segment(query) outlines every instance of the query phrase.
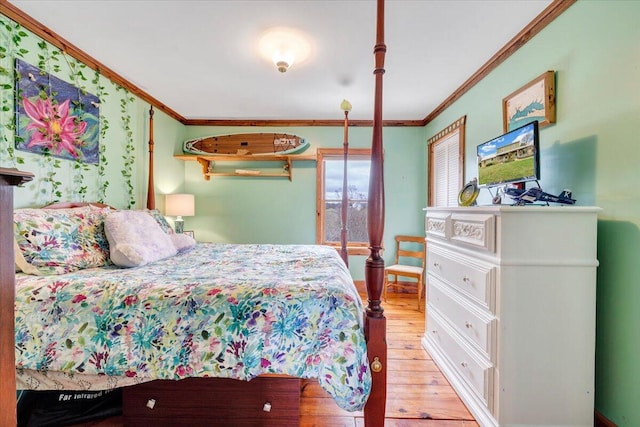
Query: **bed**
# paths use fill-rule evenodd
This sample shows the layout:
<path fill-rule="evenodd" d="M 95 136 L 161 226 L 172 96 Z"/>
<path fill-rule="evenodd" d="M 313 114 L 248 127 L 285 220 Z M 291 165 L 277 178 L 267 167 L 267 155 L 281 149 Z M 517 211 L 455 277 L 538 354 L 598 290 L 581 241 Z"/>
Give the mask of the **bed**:
<path fill-rule="evenodd" d="M 18 389 L 90 392 L 123 387 L 125 424 L 136 425 L 158 418 L 174 422 L 175 412 L 169 409 L 175 399 L 158 399 L 148 383 L 145 393 L 158 401 L 155 408 L 132 404 L 127 398 L 136 385 L 157 380 L 173 385 L 186 378 L 224 378 L 247 381 L 270 374 L 290 393 L 282 396 L 257 395 L 254 409 L 269 401 L 269 411 L 260 419 L 276 425 L 296 425 L 299 419 L 287 407 L 301 383 L 288 378 L 315 378 L 343 410 L 356 411 L 363 409 L 371 387 L 360 298 L 344 263 L 334 248 L 316 245 L 232 244 L 196 243 L 190 237 L 174 233 L 157 210 L 119 211 L 90 205 L 70 208 L 20 209 L 14 211 L 17 263 L 25 273 L 16 274 L 15 342 Z M 180 392 L 193 401 L 194 392 L 186 388 Z M 201 409 L 211 412 L 210 403 Z"/>
<path fill-rule="evenodd" d="M 58 276 L 57 280 L 48 276 L 11 278 L 7 273 L 7 259 L 3 260 L 1 305 L 6 310 L 10 303 L 6 295 L 17 281 L 16 332 L 17 375 L 19 387 L 65 389 L 106 389 L 124 386 L 125 424 L 135 425 L 151 421 L 159 425 L 180 419 L 190 425 L 211 423 L 204 419 L 217 409 L 217 417 L 227 413 L 231 418 L 244 411 L 251 414 L 241 422 L 234 418 L 233 425 L 297 425 L 295 398 L 299 400 L 300 378 L 316 378 L 341 407 L 351 411 L 364 408 L 365 426 L 384 426 L 386 391 L 386 322 L 381 304 L 384 264 L 381 256 L 384 218 L 384 200 L 382 146 L 382 77 L 384 73 L 384 0 L 377 0 L 377 35 L 374 50 L 375 99 L 368 218 L 370 254 L 365 263 L 366 307 L 361 306 L 346 268 L 335 250 L 319 247 L 255 245 L 199 245 L 153 263 L 130 270 L 90 266 Z M 80 335 L 68 335 L 47 352 L 31 352 L 39 339 L 47 335 L 45 315 L 57 316 L 63 335 L 73 330 Z M 153 113 L 150 109 L 149 171 L 147 211 L 155 210 L 153 171 Z M 133 341 L 146 348 L 140 361 L 127 360 L 110 352 L 116 347 L 130 348 Z M 165 316 L 148 335 L 127 338 L 126 329 L 143 331 L 150 307 L 157 311 L 155 319 Z M 170 307 L 176 292 L 187 298 L 177 303 L 188 315 L 165 314 L 163 303 Z M 230 280 L 225 268 L 244 271 L 225 294 L 219 281 Z M 178 404 L 154 412 L 154 396 L 170 396 Z M 212 332 L 220 322 L 228 322 L 222 330 L 232 330 L 236 335 L 212 339 Z M 90 322 L 70 317 L 76 310 L 78 315 L 93 313 L 95 328 L 92 332 Z M 144 315 L 125 314 L 124 306 L 135 306 L 144 310 Z M 162 298 L 148 294 L 152 282 L 160 285 Z M 283 410 L 279 417 L 271 417 L 274 402 L 282 402 Z M 287 266 L 275 273 L 279 280 L 264 272 L 278 264 Z M 281 339 L 287 332 L 302 338 L 302 343 Z M 51 305 L 46 302 L 55 293 L 62 297 L 63 302 Z M 225 307 L 213 312 L 212 303 L 226 300 Z M 12 355 L 3 352 L 0 366 L 6 366 Z M 263 333 L 260 339 L 248 338 L 250 329 Z M 243 304 L 234 292 L 241 293 L 252 302 Z M 121 275 L 134 270 L 137 278 L 124 279 Z M 11 397 L 3 395 L 0 401 L 4 408 Z M 4 208 L 0 225 L 5 227 L 7 212 Z M 297 312 L 288 311 L 291 306 L 307 307 Z M 3 323 L 2 336 L 13 330 Z M 252 286 L 239 286 L 243 276 Z M 193 285 L 210 281 L 208 288 Z M 77 372 L 69 374 L 70 366 L 75 366 Z M 163 335 L 154 341 L 153 332 Z M 284 315 L 287 322 L 274 320 Z M 199 278 L 185 275 L 189 270 Z M 265 278 L 255 281 L 256 273 Z M 189 407 L 187 400 L 198 401 Z M 188 332 L 178 336 L 177 329 Z M 271 334 L 280 333 L 277 341 Z"/>

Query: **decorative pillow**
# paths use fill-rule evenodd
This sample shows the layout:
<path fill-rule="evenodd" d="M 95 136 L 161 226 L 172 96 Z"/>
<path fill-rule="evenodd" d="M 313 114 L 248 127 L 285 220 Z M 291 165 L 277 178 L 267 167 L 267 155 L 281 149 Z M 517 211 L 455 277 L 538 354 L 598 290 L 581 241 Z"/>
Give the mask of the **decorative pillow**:
<path fill-rule="evenodd" d="M 14 237 L 14 260 L 16 267 L 16 272 L 23 272 L 27 274 L 36 275 L 42 275 L 38 269 L 34 266 L 30 264 L 26 261 L 18 244 Z"/>
<path fill-rule="evenodd" d="M 169 235 L 174 245 L 178 252 L 182 252 L 195 246 L 196 244 L 195 239 L 188 235 L 181 233 L 173 233 Z"/>
<path fill-rule="evenodd" d="M 58 209 L 18 209 L 14 211 L 14 235 L 17 246 L 15 263 L 26 273 L 44 275 L 57 274 L 62 274 L 85 268 L 100 267 L 109 263 L 109 249 L 104 230 L 104 219 L 108 209 L 87 206 L 78 208 Z"/>
<path fill-rule="evenodd" d="M 145 209 L 145 213 L 146 212 L 152 216 L 160 226 L 165 233 L 170 234 L 175 234 L 174 230 L 173 229 L 166 219 L 158 209 L 148 210 L 150 209 Z"/>
<path fill-rule="evenodd" d="M 114 264 L 121 267 L 131 267 L 140 266 L 175 255 L 177 251 L 169 235 L 165 233 L 155 219 L 147 211 L 124 210 L 110 213 L 105 220 L 105 231 L 110 247 L 110 257 Z"/>

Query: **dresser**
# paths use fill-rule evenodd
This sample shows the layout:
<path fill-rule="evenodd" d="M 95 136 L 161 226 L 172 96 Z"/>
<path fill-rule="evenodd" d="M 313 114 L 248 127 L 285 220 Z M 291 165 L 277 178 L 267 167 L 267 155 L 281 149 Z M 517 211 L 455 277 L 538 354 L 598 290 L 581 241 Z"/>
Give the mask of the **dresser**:
<path fill-rule="evenodd" d="M 13 247 L 13 187 L 29 181 L 33 178 L 32 174 L 12 169 L 0 167 L 0 426 L 16 426 L 16 402 L 14 320 L 15 274 Z"/>
<path fill-rule="evenodd" d="M 427 208 L 425 222 L 427 249 L 427 287 L 426 329 L 422 343 L 481 426 L 592 426 L 594 414 L 594 383 L 596 278 L 597 208 L 568 206 L 489 206 L 485 207 Z"/>

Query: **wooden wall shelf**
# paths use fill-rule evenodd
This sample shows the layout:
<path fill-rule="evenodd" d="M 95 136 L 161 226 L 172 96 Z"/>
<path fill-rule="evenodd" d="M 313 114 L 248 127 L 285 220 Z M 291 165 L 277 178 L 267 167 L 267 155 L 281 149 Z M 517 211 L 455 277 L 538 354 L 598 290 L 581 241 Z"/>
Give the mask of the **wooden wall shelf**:
<path fill-rule="evenodd" d="M 186 161 L 196 161 L 201 165 L 204 178 L 209 181 L 212 176 L 263 177 L 285 177 L 292 181 L 292 163 L 295 161 L 316 161 L 318 157 L 314 154 L 306 155 L 287 155 L 263 156 L 253 156 L 249 155 L 239 156 L 226 156 L 184 154 L 180 155 L 174 155 L 174 158 Z M 216 172 L 214 169 L 216 162 L 278 162 L 282 163 L 282 172 L 278 173 L 270 172 L 264 172 L 258 169 L 249 169 L 239 168 L 222 172 Z"/>

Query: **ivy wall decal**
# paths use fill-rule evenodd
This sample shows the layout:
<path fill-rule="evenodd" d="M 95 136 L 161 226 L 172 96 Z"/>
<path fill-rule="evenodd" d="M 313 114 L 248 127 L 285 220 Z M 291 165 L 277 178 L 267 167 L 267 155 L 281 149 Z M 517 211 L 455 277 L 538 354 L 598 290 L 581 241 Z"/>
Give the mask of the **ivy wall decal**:
<path fill-rule="evenodd" d="M 20 164 L 24 164 L 24 158 L 20 156 L 16 156 L 14 145 L 15 122 L 13 118 L 14 105 L 13 80 L 13 61 L 15 57 L 22 57 L 27 52 L 25 49 L 19 50 L 17 46 L 19 45 L 23 37 L 29 36 L 18 24 L 6 19 L 0 15 L 0 27 L 4 29 L 0 34 L 0 149 L 0 163 L 16 168 Z"/>
<path fill-rule="evenodd" d="M 101 203 L 105 203 L 106 197 L 106 191 L 109 185 L 109 182 L 106 178 L 106 169 L 108 162 L 108 158 L 106 154 L 107 147 L 107 143 L 100 144 L 98 171 L 98 188 L 97 201 Z M 101 74 L 99 70 L 95 70 L 92 82 L 96 87 L 96 91 L 95 92 L 100 101 L 101 105 L 105 105 L 108 94 L 106 91 L 105 86 L 100 83 Z M 100 113 L 100 140 L 104 142 L 106 139 L 107 131 L 109 128 L 109 122 L 104 113 L 104 107 Z"/>
<path fill-rule="evenodd" d="M 138 132 L 138 126 L 132 117 L 138 99 L 127 90 L 103 76 L 99 70 L 93 70 L 87 65 L 40 38 L 9 18 L 0 14 L 0 167 L 13 167 L 32 171 L 37 177 L 27 186 L 28 194 L 24 193 L 28 200 L 22 200 L 20 204 L 40 206 L 57 201 L 96 201 L 131 208 L 136 206 L 135 153 L 136 144 L 134 137 Z M 101 107 L 120 101 L 120 117 L 116 117 L 116 112 L 107 108 L 100 108 L 96 132 L 100 141 L 97 165 L 74 160 L 61 159 L 47 152 L 40 155 L 17 149 L 16 129 L 18 125 L 16 118 L 16 95 L 16 57 L 37 65 L 40 70 L 60 78 L 60 73 L 65 76 L 65 80 L 76 87 L 80 93 L 91 92 L 95 94 Z M 124 188 L 127 200 L 122 200 L 123 191 L 108 191 L 115 182 L 117 189 Z M 123 124 L 113 129 L 109 123 L 116 119 Z M 108 94 L 113 88 L 121 94 Z"/>
<path fill-rule="evenodd" d="M 121 118 L 126 137 L 125 140 L 125 155 L 122 156 L 124 160 L 124 165 L 122 170 L 122 174 L 126 179 L 125 185 L 128 196 L 128 205 L 130 209 L 136 204 L 133 183 L 133 169 L 135 158 L 134 152 L 135 148 L 133 138 L 133 132 L 131 128 L 131 116 L 129 110 L 129 106 L 134 102 L 134 98 L 130 94 L 128 90 L 120 86 L 115 89 L 124 93 L 120 101 L 122 117 Z"/>

